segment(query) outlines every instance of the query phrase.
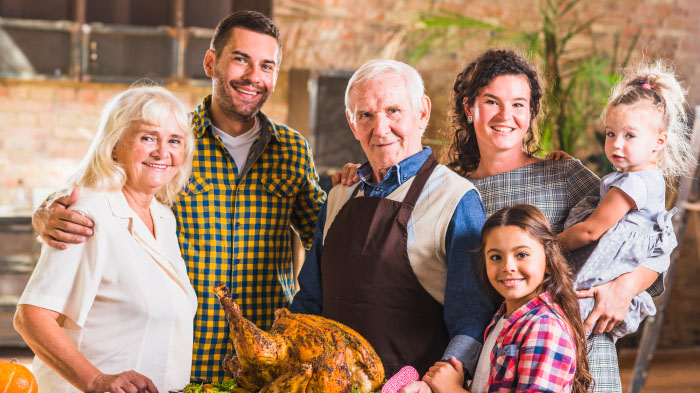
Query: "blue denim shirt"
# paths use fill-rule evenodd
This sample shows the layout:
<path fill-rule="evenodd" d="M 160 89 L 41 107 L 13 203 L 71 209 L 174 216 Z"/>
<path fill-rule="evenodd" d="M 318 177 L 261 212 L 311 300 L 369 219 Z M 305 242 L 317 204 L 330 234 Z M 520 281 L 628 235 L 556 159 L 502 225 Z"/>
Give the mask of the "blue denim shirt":
<path fill-rule="evenodd" d="M 447 278 L 444 301 L 444 319 L 451 339 L 442 360 L 449 360 L 450 356 L 454 356 L 461 361 L 469 375 L 473 375 L 483 339 L 484 330 L 494 314 L 497 305 L 491 303 L 476 276 L 475 265 L 478 261 L 477 249 L 481 230 L 486 217 L 481 200 L 476 190 L 471 190 L 463 196 L 454 213 L 445 236 L 446 252 Z M 323 229 L 325 225 L 327 207 L 325 202 L 319 214 L 312 247 L 299 274 L 300 291 L 296 294 L 290 307 L 291 312 L 322 315 L 322 295 L 321 264 L 323 249 Z M 431 148 L 425 148 L 420 152 L 405 159 L 389 169 L 381 182 L 375 185 L 368 182 L 372 174 L 372 169 L 368 162 L 357 169 L 365 195 L 385 197 L 416 174 L 431 152 Z"/>

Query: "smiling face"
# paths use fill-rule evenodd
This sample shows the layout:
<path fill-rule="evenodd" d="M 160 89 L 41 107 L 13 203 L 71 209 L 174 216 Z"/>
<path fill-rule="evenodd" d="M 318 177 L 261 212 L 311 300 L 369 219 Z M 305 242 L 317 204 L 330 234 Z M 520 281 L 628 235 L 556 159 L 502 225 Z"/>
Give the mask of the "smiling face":
<path fill-rule="evenodd" d="M 234 27 L 231 31 L 229 39 L 221 52 L 217 54 L 210 50 L 206 53 L 204 65 L 207 76 L 212 77 L 213 97 L 213 103 L 227 116 L 242 121 L 250 120 L 255 116 L 274 90 L 278 73 L 280 55 L 278 43 L 275 37 L 238 27 Z"/>
<path fill-rule="evenodd" d="M 185 138 L 185 133 L 180 128 L 175 118 L 171 116 L 166 119 L 163 124 L 157 125 L 141 122 L 133 122 L 125 131 L 114 150 L 113 157 L 125 172 L 127 177 L 124 188 L 133 193 L 148 195 L 152 196 L 175 176 L 183 161 Z"/>
<path fill-rule="evenodd" d="M 514 311 L 531 300 L 539 294 L 542 281 L 548 271 L 546 267 L 546 256 L 543 244 L 529 236 L 527 232 L 516 226 L 508 225 L 493 228 L 488 233 L 484 245 L 484 251 L 487 277 L 492 286 L 505 298 L 507 313 L 508 317 Z"/>
<path fill-rule="evenodd" d="M 430 114 L 430 101 L 426 95 L 421 101 L 422 107 L 415 112 L 411 106 L 408 89 L 402 76 L 392 72 L 387 72 L 375 78 L 360 83 L 354 86 L 350 92 L 349 99 L 349 105 L 352 114 L 346 113 L 347 118 L 355 137 L 361 144 L 364 151 L 373 170 L 376 182 L 381 181 L 389 168 L 422 150 L 421 140 L 422 132 L 427 125 Z"/>
<path fill-rule="evenodd" d="M 512 151 L 522 153 L 523 141 L 530 125 L 531 115 L 530 101 L 531 93 L 527 77 L 523 75 L 502 75 L 495 78 L 480 91 L 479 95 L 475 97 L 474 103 L 470 108 L 467 104 L 463 105 L 467 115 L 473 117 L 474 127 L 481 156 L 487 156 L 489 152 L 496 152 Z"/>
<path fill-rule="evenodd" d="M 605 143 L 606 156 L 615 167 L 622 173 L 656 168 L 656 161 L 665 143 L 667 136 L 665 132 L 661 132 L 662 126 L 662 120 L 660 112 L 647 101 L 641 101 L 631 105 L 620 105 L 610 108 L 606 114 L 605 125 L 606 138 Z"/>

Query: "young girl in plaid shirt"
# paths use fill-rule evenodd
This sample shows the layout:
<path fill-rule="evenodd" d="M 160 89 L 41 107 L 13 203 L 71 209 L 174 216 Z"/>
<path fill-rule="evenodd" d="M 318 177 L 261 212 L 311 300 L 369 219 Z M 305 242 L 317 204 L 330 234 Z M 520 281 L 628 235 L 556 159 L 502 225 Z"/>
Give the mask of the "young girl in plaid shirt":
<path fill-rule="evenodd" d="M 477 273 L 492 295 L 502 297 L 505 301 L 486 330 L 484 343 L 473 381 L 468 390 L 462 389 L 464 378 L 462 364 L 453 357 L 450 363 L 437 362 L 423 378 L 435 393 L 468 391 L 472 393 L 495 392 L 563 392 L 586 393 L 592 379 L 588 371 L 585 336 L 570 272 L 547 220 L 540 210 L 530 205 L 519 205 L 499 210 L 487 220 L 483 227 L 480 248 L 480 262 L 477 266 Z"/>

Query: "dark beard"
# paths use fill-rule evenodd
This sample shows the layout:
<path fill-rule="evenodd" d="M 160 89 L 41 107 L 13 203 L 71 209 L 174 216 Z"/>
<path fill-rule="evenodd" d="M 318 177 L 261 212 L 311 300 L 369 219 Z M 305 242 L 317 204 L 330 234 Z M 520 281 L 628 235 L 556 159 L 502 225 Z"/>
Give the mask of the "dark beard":
<path fill-rule="evenodd" d="M 269 98 L 267 90 L 263 91 L 262 98 L 256 106 L 248 113 L 244 112 L 237 108 L 230 96 L 227 92 L 222 78 L 215 77 L 214 87 L 217 94 L 218 105 L 227 117 L 242 121 L 247 121 L 253 119 L 259 112 L 261 108 Z M 235 86 L 232 82 L 230 87 L 234 88 Z"/>

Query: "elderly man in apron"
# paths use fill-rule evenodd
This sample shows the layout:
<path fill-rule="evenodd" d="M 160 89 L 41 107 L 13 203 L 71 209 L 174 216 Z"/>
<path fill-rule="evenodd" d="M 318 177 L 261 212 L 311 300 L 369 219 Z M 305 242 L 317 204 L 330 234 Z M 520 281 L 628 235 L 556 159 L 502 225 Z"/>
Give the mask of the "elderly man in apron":
<path fill-rule="evenodd" d="M 290 307 L 293 312 L 316 314 L 336 320 L 355 329 L 369 341 L 382 359 L 388 379 L 404 365 L 412 365 L 423 375 L 434 362 L 454 356 L 461 361 L 468 378 L 473 373 L 482 343 L 483 331 L 495 310 L 475 275 L 476 252 L 485 214 L 478 192 L 471 183 L 437 162 L 428 147 L 422 148 L 421 138 L 430 117 L 430 100 L 424 93 L 423 81 L 415 69 L 403 63 L 391 60 L 373 60 L 363 65 L 350 79 L 345 95 L 346 115 L 356 139 L 360 142 L 369 161 L 357 169 L 361 181 L 353 186 L 338 185 L 333 188 L 319 214 L 313 246 L 300 273 L 299 281 L 301 288 Z"/>

